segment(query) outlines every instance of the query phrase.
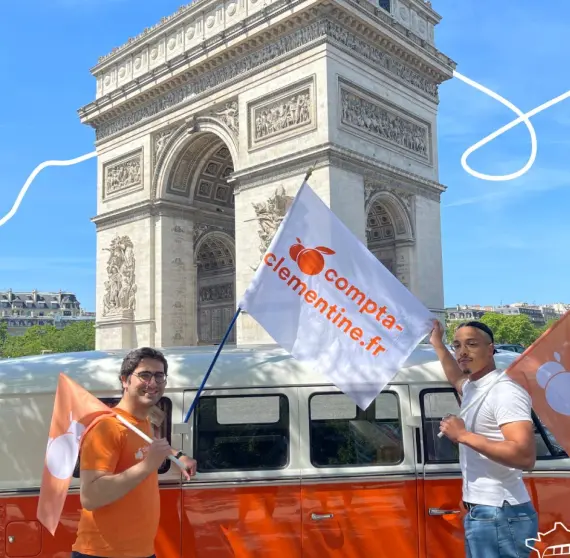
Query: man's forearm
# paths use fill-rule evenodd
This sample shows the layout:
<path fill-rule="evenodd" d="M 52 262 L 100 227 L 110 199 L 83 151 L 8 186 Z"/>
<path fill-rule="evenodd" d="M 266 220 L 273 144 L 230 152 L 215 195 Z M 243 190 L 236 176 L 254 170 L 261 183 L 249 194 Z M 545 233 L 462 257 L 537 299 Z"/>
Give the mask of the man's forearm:
<path fill-rule="evenodd" d="M 110 504 L 123 497 L 149 476 L 152 472 L 143 460 L 123 472 L 115 475 L 105 475 L 98 478 L 86 486 L 82 486 L 81 491 L 81 504 L 87 511 L 92 511 Z"/>
<path fill-rule="evenodd" d="M 531 469 L 534 465 L 534 456 L 525 453 L 517 443 L 509 440 L 501 441 L 493 441 L 481 435 L 466 431 L 458 440 L 458 442 L 480 453 L 493 461 L 505 466 L 523 470 Z"/>
<path fill-rule="evenodd" d="M 456 360 L 447 348 L 443 343 L 434 344 L 434 349 L 441 364 L 448 381 L 456 388 L 460 381 L 464 379 L 464 375 L 461 370 Z"/>

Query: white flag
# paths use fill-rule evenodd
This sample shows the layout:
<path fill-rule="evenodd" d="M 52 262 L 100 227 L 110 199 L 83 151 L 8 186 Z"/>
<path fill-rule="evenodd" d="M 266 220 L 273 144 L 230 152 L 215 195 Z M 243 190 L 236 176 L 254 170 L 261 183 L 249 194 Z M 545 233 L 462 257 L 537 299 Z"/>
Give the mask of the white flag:
<path fill-rule="evenodd" d="M 274 237 L 239 305 L 241 309 L 247 312 L 286 350 L 295 358 L 321 371 L 342 391 L 354 400 L 364 411 L 394 376 L 416 346 L 432 328 L 434 316 L 399 282 L 332 212 L 305 182 Z"/>

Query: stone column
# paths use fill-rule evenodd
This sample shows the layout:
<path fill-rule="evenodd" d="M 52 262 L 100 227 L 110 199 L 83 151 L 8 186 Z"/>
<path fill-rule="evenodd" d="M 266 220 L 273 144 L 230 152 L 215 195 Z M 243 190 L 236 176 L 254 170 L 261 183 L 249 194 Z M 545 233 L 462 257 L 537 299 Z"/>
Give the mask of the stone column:
<path fill-rule="evenodd" d="M 113 313 L 103 317 L 97 321 L 96 330 L 96 347 L 100 349 L 108 348 L 106 349 L 134 348 L 135 342 L 134 311 L 125 309 Z"/>
<path fill-rule="evenodd" d="M 195 344 L 195 322 L 193 316 L 196 293 L 194 280 L 193 225 L 192 219 L 179 212 L 160 210 L 155 222 L 155 308 L 156 330 L 155 342 L 157 347 L 186 346 Z"/>
<path fill-rule="evenodd" d="M 259 185 L 247 186 L 247 182 L 240 178 L 241 187 L 236 196 L 236 243 L 239 255 L 236 264 L 236 298 L 238 302 L 249 285 L 256 269 L 260 262 L 292 201 L 302 184 L 305 172 L 300 170 L 298 174 Z M 365 225 L 364 182 L 362 176 L 324 163 L 321 168 L 314 171 L 309 181 L 311 187 L 323 201 L 358 238 L 365 243 Z M 251 316 L 242 313 L 237 324 L 237 345 L 274 343 L 273 339 Z"/>

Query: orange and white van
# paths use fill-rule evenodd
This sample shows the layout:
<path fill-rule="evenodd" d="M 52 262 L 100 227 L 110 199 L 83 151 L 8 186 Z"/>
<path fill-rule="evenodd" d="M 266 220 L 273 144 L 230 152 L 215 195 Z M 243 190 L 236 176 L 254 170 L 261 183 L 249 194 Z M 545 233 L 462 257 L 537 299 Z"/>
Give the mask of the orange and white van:
<path fill-rule="evenodd" d="M 173 447 L 181 449 L 198 460 L 198 476 L 184 483 L 177 468 L 167 460 L 160 471 L 161 522 L 156 541 L 157 557 L 244 558 L 367 558 L 439 558 L 464 556 L 462 524 L 459 509 L 461 482 L 457 446 L 437 436 L 442 415 L 458 412 L 458 402 L 430 345 L 419 345 L 400 372 L 364 413 L 322 375 L 305 367 L 277 346 L 225 347 L 188 425 L 182 422 L 214 354 L 211 347 L 164 349 L 169 365 L 168 385 L 160 405 L 166 416 L 161 428 Z M 0 361 L 0 557 L 68 557 L 74 541 L 79 514 L 78 477 L 74 479 L 54 538 L 37 522 L 36 509 L 58 374 L 62 371 L 110 406 L 122 396 L 118 376 L 124 352 L 96 352 L 56 354 Z M 570 459 L 535 417 L 538 460 L 525 479 L 540 517 L 540 531 L 549 531 L 556 521 L 570 525 Z M 519 355 L 504 353 L 496 354 L 498 365 L 504 367 Z"/>

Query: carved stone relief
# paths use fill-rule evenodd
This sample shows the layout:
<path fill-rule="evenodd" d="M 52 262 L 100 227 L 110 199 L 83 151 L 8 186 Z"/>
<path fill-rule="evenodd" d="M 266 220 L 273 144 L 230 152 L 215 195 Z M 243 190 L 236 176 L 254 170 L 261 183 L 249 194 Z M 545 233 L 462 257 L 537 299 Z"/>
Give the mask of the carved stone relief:
<path fill-rule="evenodd" d="M 238 101 L 232 101 L 225 104 L 223 108 L 211 111 L 211 116 L 216 117 L 220 120 L 234 132 L 237 137 L 239 130 L 239 116 Z"/>
<path fill-rule="evenodd" d="M 143 152 L 142 149 L 134 153 L 120 159 L 121 160 L 111 162 L 105 165 L 103 170 L 104 182 L 103 196 L 105 198 L 111 195 L 142 187 L 143 181 L 143 175 L 142 171 L 143 165 Z"/>
<path fill-rule="evenodd" d="M 378 102 L 374 102 L 344 88 L 341 88 L 341 123 L 398 146 L 424 158 L 429 158 L 429 130 L 427 126 L 423 126 L 409 120 L 384 107 Z"/>
<path fill-rule="evenodd" d="M 202 287 L 199 293 L 199 302 L 215 302 L 229 300 L 233 300 L 234 294 L 234 287 L 232 283 L 226 283 Z"/>
<path fill-rule="evenodd" d="M 158 159 L 163 152 L 165 147 L 172 135 L 176 131 L 176 126 L 175 126 L 162 130 L 153 135 L 153 167 L 155 166 Z"/>
<path fill-rule="evenodd" d="M 341 25 L 328 19 L 321 19 L 263 46 L 259 49 L 203 74 L 198 78 L 155 98 L 147 104 L 125 113 L 97 127 L 96 138 L 100 140 L 153 117 L 176 106 L 193 99 L 211 89 L 235 79 L 258 67 L 263 66 L 279 57 L 321 38 L 334 42 L 375 66 L 389 73 L 436 100 L 437 96 L 437 87 L 436 83 L 408 66 L 385 51 L 358 37 Z"/>
<path fill-rule="evenodd" d="M 121 236 L 112 240 L 109 247 L 103 250 L 109 252 L 109 257 L 107 263 L 107 276 L 108 280 L 104 283 L 105 293 L 103 299 L 103 316 L 109 316 L 115 314 L 119 314 L 127 310 L 134 311 L 136 306 L 136 296 L 137 286 L 135 282 L 135 260 L 132 240 L 127 236 Z"/>
<path fill-rule="evenodd" d="M 287 196 L 283 186 L 280 191 L 276 189 L 274 195 L 265 202 L 252 204 L 254 208 L 259 225 L 258 233 L 260 240 L 259 250 L 261 255 L 265 254 L 275 234 L 294 199 L 292 196 Z"/>
<path fill-rule="evenodd" d="M 249 109 L 250 135 L 249 143 L 250 147 L 255 147 L 278 135 L 279 142 L 284 140 L 283 134 L 290 135 L 304 131 L 315 126 L 313 90 L 313 82 L 307 86 L 298 87 L 294 90 L 272 96 L 270 100 L 261 101 L 251 105 Z"/>

